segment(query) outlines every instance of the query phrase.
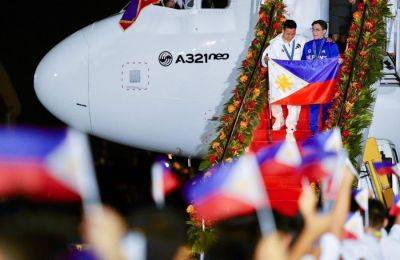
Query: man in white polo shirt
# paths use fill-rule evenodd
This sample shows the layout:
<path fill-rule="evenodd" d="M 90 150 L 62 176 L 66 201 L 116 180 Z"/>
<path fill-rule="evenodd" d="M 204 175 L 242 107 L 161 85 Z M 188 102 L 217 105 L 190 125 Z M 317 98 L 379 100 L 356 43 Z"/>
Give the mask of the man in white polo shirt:
<path fill-rule="evenodd" d="M 270 45 L 265 50 L 262 57 L 262 65 L 267 68 L 268 59 L 291 60 L 301 60 L 305 39 L 300 36 L 296 36 L 296 31 L 297 25 L 295 21 L 291 20 L 286 20 L 283 26 L 283 32 L 270 41 Z M 286 119 L 286 140 L 294 140 L 293 134 L 296 129 L 297 122 L 300 114 L 301 106 L 297 106 L 287 105 L 288 111 L 288 115 Z M 275 131 L 280 130 L 285 123 L 281 105 L 271 105 L 271 109 L 272 115 L 275 119 L 272 129 Z"/>

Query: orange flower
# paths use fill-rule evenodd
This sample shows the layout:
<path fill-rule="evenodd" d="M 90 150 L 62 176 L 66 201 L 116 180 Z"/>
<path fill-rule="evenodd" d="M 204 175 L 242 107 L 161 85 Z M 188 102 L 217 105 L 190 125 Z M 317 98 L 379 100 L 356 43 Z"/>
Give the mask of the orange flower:
<path fill-rule="evenodd" d="M 233 113 L 236 109 L 237 108 L 233 105 L 229 105 L 228 108 L 228 113 Z"/>
<path fill-rule="evenodd" d="M 235 108 L 236 107 L 239 107 L 241 102 L 238 100 L 237 99 L 234 103 Z"/>
<path fill-rule="evenodd" d="M 219 146 L 220 148 L 220 143 L 218 142 L 214 142 L 212 145 L 212 147 L 214 150 L 218 148 Z"/>
<path fill-rule="evenodd" d="M 240 78 L 240 83 L 244 84 L 245 83 L 247 82 L 248 78 L 248 76 L 246 75 L 242 75 Z"/>
<path fill-rule="evenodd" d="M 265 33 L 261 30 L 257 31 L 257 34 L 255 34 L 259 37 L 263 36 L 264 34 Z"/>
<path fill-rule="evenodd" d="M 191 215 L 193 215 L 195 213 L 195 209 L 193 205 L 191 204 L 186 208 L 186 212 Z"/>
<path fill-rule="evenodd" d="M 244 121 L 240 122 L 240 128 L 244 129 L 247 128 L 248 124 L 248 122 L 247 121 Z"/>
<path fill-rule="evenodd" d="M 227 162 L 230 163 L 234 160 L 230 157 L 224 160 Z"/>
<path fill-rule="evenodd" d="M 363 50 L 361 51 L 360 51 L 359 55 L 362 57 L 366 57 L 368 53 L 367 51 Z"/>
<path fill-rule="evenodd" d="M 252 56 L 254 56 L 252 51 L 250 50 L 247 54 L 246 59 L 250 59 L 254 57 Z"/>
<path fill-rule="evenodd" d="M 357 11 L 353 13 L 353 17 L 356 21 L 361 19 L 362 17 L 362 13 L 359 11 Z"/>
<path fill-rule="evenodd" d="M 256 98 L 260 95 L 260 91 L 261 92 L 259 88 L 255 88 L 253 91 L 253 97 Z"/>
<path fill-rule="evenodd" d="M 224 132 L 221 132 L 219 136 L 220 141 L 221 140 L 223 140 L 227 137 L 226 136 Z"/>
<path fill-rule="evenodd" d="M 348 102 L 347 101 L 345 107 L 346 113 L 350 112 L 351 108 L 352 110 L 353 104 L 349 102 Z"/>
<path fill-rule="evenodd" d="M 173 168 L 177 170 L 179 170 L 183 167 L 177 162 L 174 162 L 173 164 Z"/>

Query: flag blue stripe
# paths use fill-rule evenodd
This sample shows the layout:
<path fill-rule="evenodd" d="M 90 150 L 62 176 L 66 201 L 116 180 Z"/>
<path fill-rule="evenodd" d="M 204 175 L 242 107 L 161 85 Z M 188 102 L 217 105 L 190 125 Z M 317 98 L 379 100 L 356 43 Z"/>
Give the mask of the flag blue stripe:
<path fill-rule="evenodd" d="M 39 160 L 44 158 L 56 148 L 66 138 L 66 130 L 48 130 L 29 128 L 10 129 L 0 128 L 0 159 L 22 159 L 34 159 Z"/>
<path fill-rule="evenodd" d="M 122 20 L 131 21 L 132 21 L 136 18 L 138 10 L 139 2 L 139 0 L 132 0 L 128 6 L 125 12 L 122 17 Z"/>
<path fill-rule="evenodd" d="M 257 152 L 256 157 L 259 165 L 261 165 L 265 163 L 270 160 L 274 159 L 276 155 L 281 147 L 283 143 L 282 142 L 273 146 L 267 147 Z"/>
<path fill-rule="evenodd" d="M 379 170 L 385 168 L 390 168 L 394 166 L 391 162 L 376 162 L 378 163 L 373 163 L 376 170 Z"/>
<path fill-rule="evenodd" d="M 186 186 L 185 191 L 186 198 L 189 203 L 191 203 L 205 199 L 205 198 L 214 194 L 219 191 L 223 184 L 227 181 L 236 162 L 232 162 L 234 163 L 225 164 L 221 166 L 209 177 L 204 177 L 202 176 L 197 178 L 192 182 Z"/>
<path fill-rule="evenodd" d="M 338 59 L 336 58 L 328 58 L 330 59 L 316 60 L 312 61 L 304 60 L 299 61 L 279 60 L 273 60 L 278 64 L 298 77 L 309 83 L 323 82 L 335 79 L 339 68 Z"/>

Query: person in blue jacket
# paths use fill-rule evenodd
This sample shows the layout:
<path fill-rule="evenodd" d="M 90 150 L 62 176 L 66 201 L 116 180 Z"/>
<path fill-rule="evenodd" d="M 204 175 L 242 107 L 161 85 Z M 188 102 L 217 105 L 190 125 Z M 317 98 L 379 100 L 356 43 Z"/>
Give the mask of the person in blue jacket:
<path fill-rule="evenodd" d="M 327 31 L 327 23 L 322 20 L 317 20 L 312 23 L 312 31 L 313 39 L 305 44 L 303 49 L 302 60 L 310 60 L 310 61 L 318 59 L 335 58 L 335 57 L 339 58 L 339 50 L 337 45 L 332 40 L 328 40 L 325 36 Z M 323 116 L 325 121 L 327 115 L 327 111 L 331 103 L 322 105 L 316 104 L 310 106 L 310 129 L 314 135 L 318 131 L 319 119 L 319 115 L 321 107 L 323 107 Z"/>

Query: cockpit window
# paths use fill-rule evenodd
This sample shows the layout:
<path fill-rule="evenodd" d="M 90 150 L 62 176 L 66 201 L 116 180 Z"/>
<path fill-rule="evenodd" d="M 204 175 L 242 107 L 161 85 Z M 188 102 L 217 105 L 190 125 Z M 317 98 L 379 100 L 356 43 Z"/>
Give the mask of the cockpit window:
<path fill-rule="evenodd" d="M 202 8 L 207 8 L 222 9 L 227 8 L 229 5 L 230 0 L 202 0 Z"/>

